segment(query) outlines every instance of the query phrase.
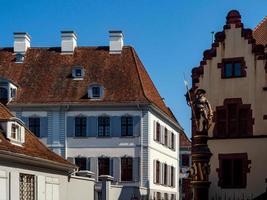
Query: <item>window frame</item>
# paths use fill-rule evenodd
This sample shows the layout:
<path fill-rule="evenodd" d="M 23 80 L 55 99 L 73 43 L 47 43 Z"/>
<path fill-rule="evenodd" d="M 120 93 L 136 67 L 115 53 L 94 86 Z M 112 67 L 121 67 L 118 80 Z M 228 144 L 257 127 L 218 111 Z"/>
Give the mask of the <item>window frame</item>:
<path fill-rule="evenodd" d="M 76 164 L 79 168 L 79 170 L 86 170 L 87 168 L 87 158 L 85 157 L 75 157 L 74 159 L 75 163 L 75 166 Z M 84 162 L 84 164 L 80 165 L 79 162 L 80 160 L 80 163 Z"/>
<path fill-rule="evenodd" d="M 40 137 L 41 127 L 41 121 L 40 117 L 30 117 L 28 118 L 29 128 L 31 131 L 32 132 L 36 135 L 34 136 Z M 31 125 L 31 120 L 35 121 L 33 122 L 35 123 L 38 118 L 39 122 L 39 126 L 38 123 L 33 125 L 32 123 Z"/>
<path fill-rule="evenodd" d="M 111 132 L 110 127 L 111 129 L 110 122 L 110 117 L 108 116 L 99 116 L 98 119 L 98 137 L 109 137 L 111 136 Z M 105 122 L 106 124 L 105 119 L 106 120 L 108 119 L 108 123 L 106 125 Z M 103 131 L 103 132 L 101 135 L 100 132 Z M 101 129 L 102 126 L 102 131 Z M 104 118 L 105 120 L 103 120 Z"/>
<path fill-rule="evenodd" d="M 28 192 L 29 194 L 29 190 L 27 193 L 24 188 L 22 190 L 23 184 L 22 186 L 23 182 L 23 177 L 26 177 L 26 180 L 28 181 L 30 177 L 31 178 L 33 179 L 30 183 L 33 188 L 33 189 L 30 190 L 31 196 L 30 200 L 35 200 L 36 198 L 36 188 L 37 190 L 36 183 L 36 176 L 31 174 L 20 173 L 19 176 L 19 199 L 25 199 L 20 195 L 23 195 L 23 193 L 26 193 L 26 196 Z M 29 181 L 28 183 L 27 181 L 27 186 L 29 185 Z"/>
<path fill-rule="evenodd" d="M 99 157 L 98 160 L 98 176 L 105 175 L 110 175 L 110 163 L 111 165 L 110 158 L 108 157 Z M 109 172 L 105 174 L 105 173 L 102 172 L 107 171 Z M 104 163 L 104 165 L 107 164 L 107 166 L 103 166 Z"/>
<path fill-rule="evenodd" d="M 77 116 L 73 119 L 75 120 L 74 124 L 75 122 L 75 132 L 74 136 L 77 137 L 86 137 L 87 135 L 87 118 L 84 116 Z"/>
<path fill-rule="evenodd" d="M 121 160 L 121 181 L 124 182 L 129 182 L 133 181 L 133 157 L 122 157 Z"/>
<path fill-rule="evenodd" d="M 160 167 L 161 169 L 160 165 L 160 161 L 158 160 L 156 160 L 155 165 L 156 163 L 155 169 L 156 167 L 155 172 L 155 177 L 156 175 L 155 179 L 155 183 L 157 184 L 160 184 L 160 180 L 161 172 Z"/>
<path fill-rule="evenodd" d="M 215 116 L 215 126 L 213 132 L 213 136 L 216 138 L 234 138 L 249 137 L 253 135 L 253 128 L 254 120 L 252 116 L 251 104 L 243 104 L 241 98 L 229 98 L 224 100 L 224 102 L 222 106 L 218 106 L 216 107 Z M 229 106 L 229 105 L 235 105 L 236 107 L 236 119 L 230 119 Z M 246 119 L 242 118 L 244 116 L 240 115 L 241 110 L 246 110 Z M 235 126 L 236 131 L 230 131 L 231 126 L 229 125 L 237 123 L 236 124 L 236 128 Z M 246 130 L 243 132 L 239 131 L 245 128 L 242 125 L 241 127 L 242 121 L 246 126 Z M 224 111 L 224 118 L 223 120 L 220 116 Z M 226 123 L 223 126 L 222 123 Z M 243 122 L 246 121 L 246 123 Z"/>
<path fill-rule="evenodd" d="M 236 57 L 232 58 L 226 58 L 222 59 L 222 63 L 218 63 L 218 68 L 221 68 L 221 78 L 224 79 L 239 78 L 246 77 L 246 64 L 244 58 L 245 57 Z M 235 66 L 238 62 L 240 65 L 240 75 L 236 75 L 235 72 Z M 231 64 L 231 75 L 229 76 L 227 76 L 227 65 Z"/>
<path fill-rule="evenodd" d="M 219 181 L 218 182 L 218 186 L 220 186 L 222 188 L 228 188 L 226 189 L 234 188 L 238 188 L 243 189 L 241 188 L 246 188 L 247 184 L 247 173 L 251 172 L 250 171 L 250 168 L 248 167 L 251 162 L 249 159 L 248 161 L 248 157 L 247 153 L 236 153 L 232 154 L 218 154 L 219 166 L 219 168 L 217 169 Z M 227 160 L 231 162 L 231 170 L 230 174 L 228 173 L 227 172 L 227 177 L 236 175 L 234 172 L 234 161 L 237 160 L 242 160 L 242 167 L 241 171 L 242 175 L 242 179 L 239 185 L 234 185 L 234 177 L 231 177 L 231 182 L 230 184 L 226 184 L 224 181 L 223 174 L 224 174 L 223 161 L 225 161 Z"/>
<path fill-rule="evenodd" d="M 156 141 L 159 142 L 160 142 L 161 134 L 161 126 L 159 122 L 156 122 Z"/>
<path fill-rule="evenodd" d="M 121 136 L 133 136 L 133 117 L 131 116 L 122 116 L 121 119 Z"/>

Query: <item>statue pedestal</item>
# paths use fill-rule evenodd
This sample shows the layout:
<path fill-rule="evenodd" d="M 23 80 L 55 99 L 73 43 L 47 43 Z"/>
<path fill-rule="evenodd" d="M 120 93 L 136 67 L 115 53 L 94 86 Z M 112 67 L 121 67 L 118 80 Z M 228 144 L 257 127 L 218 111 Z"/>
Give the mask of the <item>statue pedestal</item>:
<path fill-rule="evenodd" d="M 210 158 L 212 154 L 209 149 L 207 143 L 208 137 L 208 133 L 207 131 L 203 131 L 201 132 L 197 131 L 195 135 L 193 136 L 192 149 L 192 168 L 193 172 L 191 176 L 191 185 L 193 189 L 193 199 L 196 200 L 208 200 L 209 198 L 209 188 L 210 184 L 209 179 L 209 175 L 210 169 L 209 164 Z"/>

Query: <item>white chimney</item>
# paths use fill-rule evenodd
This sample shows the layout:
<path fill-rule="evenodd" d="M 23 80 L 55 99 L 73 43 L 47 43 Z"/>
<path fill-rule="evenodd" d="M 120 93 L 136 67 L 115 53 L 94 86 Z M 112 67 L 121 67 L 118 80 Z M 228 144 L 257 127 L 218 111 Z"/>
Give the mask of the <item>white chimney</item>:
<path fill-rule="evenodd" d="M 109 45 L 109 53 L 112 54 L 120 54 L 122 52 L 123 46 L 123 35 L 122 31 L 109 31 L 109 40 L 110 38 Z"/>
<path fill-rule="evenodd" d="M 77 46 L 77 36 L 75 32 L 73 31 L 61 31 L 61 52 L 64 54 L 73 54 L 74 51 Z"/>
<path fill-rule="evenodd" d="M 30 39 L 31 39 L 29 34 L 25 32 L 15 32 L 14 35 L 14 53 L 19 54 L 25 54 L 27 50 L 30 46 Z"/>

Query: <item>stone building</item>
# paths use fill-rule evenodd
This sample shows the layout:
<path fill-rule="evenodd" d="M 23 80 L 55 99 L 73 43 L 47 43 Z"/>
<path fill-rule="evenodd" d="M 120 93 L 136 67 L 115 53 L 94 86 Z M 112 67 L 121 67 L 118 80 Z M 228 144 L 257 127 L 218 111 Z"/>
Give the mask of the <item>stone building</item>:
<path fill-rule="evenodd" d="M 202 60 L 199 67 L 192 69 L 192 91 L 196 91 L 197 87 L 206 90 L 206 95 L 210 102 L 214 113 L 213 122 L 208 134 L 208 145 L 211 151 L 212 155 L 210 163 L 211 167 L 210 180 L 211 182 L 209 194 L 211 199 L 252 199 L 265 194 L 267 185 L 266 181 L 267 175 L 266 167 L 267 159 L 266 153 L 267 149 L 267 72 L 266 52 L 267 36 L 267 22 L 266 18 L 253 30 L 245 28 L 241 20 L 241 16 L 238 11 L 232 10 L 227 15 L 225 24 L 222 31 L 215 34 L 215 39 L 212 45 L 211 49 L 204 51 Z"/>
<path fill-rule="evenodd" d="M 100 175 L 110 175 L 114 177 L 114 183 L 123 186 L 121 199 L 142 198 L 148 197 L 158 199 L 177 199 L 179 195 L 179 184 L 176 178 L 179 173 L 179 167 L 177 155 L 179 154 L 179 133 L 183 130 L 169 108 L 165 104 L 150 78 L 136 52 L 132 47 L 124 45 L 123 35 L 121 31 L 110 31 L 110 36 L 109 46 L 83 47 L 77 46 L 77 35 L 72 31 L 62 31 L 61 36 L 61 47 L 51 48 L 30 48 L 30 36 L 26 33 L 14 33 L 14 48 L 1 48 L 0 53 L 0 100 L 8 106 L 17 117 L 22 119 L 32 132 L 53 151 L 79 166 L 81 170 L 88 170 L 93 172 L 97 181 Z"/>

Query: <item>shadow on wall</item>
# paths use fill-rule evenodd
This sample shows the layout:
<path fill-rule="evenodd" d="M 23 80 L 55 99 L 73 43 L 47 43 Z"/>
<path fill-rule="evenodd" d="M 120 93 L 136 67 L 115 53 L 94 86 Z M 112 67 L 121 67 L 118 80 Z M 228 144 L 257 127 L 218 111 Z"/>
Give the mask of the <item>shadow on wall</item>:
<path fill-rule="evenodd" d="M 148 199 L 146 193 L 145 195 L 140 193 L 140 189 L 136 187 L 136 188 L 124 186 L 121 189 L 121 190 L 118 200 L 146 200 Z"/>

